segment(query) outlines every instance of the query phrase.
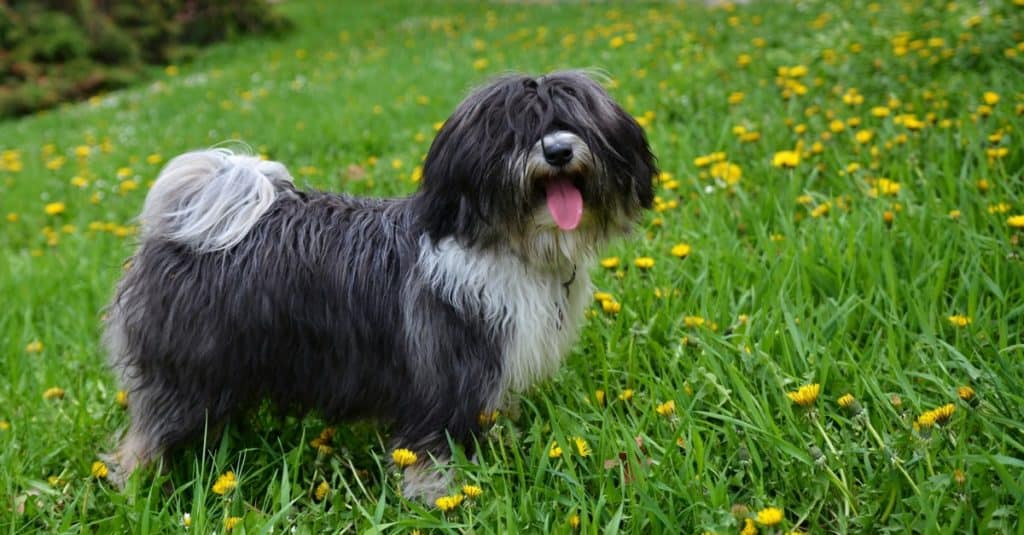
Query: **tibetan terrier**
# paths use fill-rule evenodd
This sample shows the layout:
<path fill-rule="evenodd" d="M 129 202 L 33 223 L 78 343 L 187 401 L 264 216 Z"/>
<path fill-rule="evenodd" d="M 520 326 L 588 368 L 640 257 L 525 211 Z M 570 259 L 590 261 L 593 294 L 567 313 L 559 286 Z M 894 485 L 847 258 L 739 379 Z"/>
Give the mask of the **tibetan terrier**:
<path fill-rule="evenodd" d="M 571 71 L 540 76 L 507 75 L 473 92 L 442 126 L 426 157 L 419 191 L 404 199 L 375 199 L 297 189 L 284 165 L 221 149 L 190 152 L 170 160 L 148 194 L 140 217 L 141 241 L 106 313 L 105 340 L 113 367 L 127 392 L 131 422 L 111 460 L 113 482 L 122 484 L 134 469 L 219 426 L 229 418 L 267 398 L 280 408 L 317 412 L 328 421 L 375 417 L 390 424 L 392 445 L 416 451 L 421 461 L 405 469 L 404 494 L 429 499 L 446 491 L 449 475 L 432 464 L 450 459 L 449 440 L 472 454 L 480 417 L 555 371 L 575 340 L 591 291 L 588 271 L 603 243 L 626 232 L 652 202 L 655 162 L 642 128 L 588 75 Z"/>

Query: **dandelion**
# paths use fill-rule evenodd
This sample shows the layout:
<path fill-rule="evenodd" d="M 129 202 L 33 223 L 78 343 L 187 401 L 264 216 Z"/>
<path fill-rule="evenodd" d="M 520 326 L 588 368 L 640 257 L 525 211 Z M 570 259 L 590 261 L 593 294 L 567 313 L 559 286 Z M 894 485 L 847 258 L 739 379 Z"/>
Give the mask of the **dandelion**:
<path fill-rule="evenodd" d="M 620 36 L 617 36 L 612 38 L 609 42 L 609 46 L 614 49 L 620 48 L 625 42 L 624 38 Z"/>
<path fill-rule="evenodd" d="M 603 311 L 608 314 L 615 315 L 621 311 L 621 304 L 613 299 L 610 299 L 601 301 L 601 306 Z"/>
<path fill-rule="evenodd" d="M 612 269 L 617 268 L 620 264 L 620 258 L 616 256 L 614 257 L 609 257 L 601 260 L 600 263 L 601 266 L 607 269 Z"/>
<path fill-rule="evenodd" d="M 315 448 L 319 454 L 328 455 L 333 452 L 333 447 L 330 445 L 336 430 L 332 427 L 325 427 L 317 438 L 313 439 L 310 443 L 311 447 Z"/>
<path fill-rule="evenodd" d="M 954 404 L 950 403 L 937 408 L 932 411 L 936 423 L 941 425 L 947 423 L 957 408 Z"/>
<path fill-rule="evenodd" d="M 98 479 L 102 479 L 107 477 L 109 473 L 108 467 L 101 461 L 96 461 L 92 463 L 90 472 L 93 477 Z"/>
<path fill-rule="evenodd" d="M 624 401 L 626 402 L 630 401 L 633 397 L 634 393 L 633 389 L 625 389 L 619 393 L 618 398 L 620 401 Z"/>
<path fill-rule="evenodd" d="M 398 467 L 403 468 L 417 462 L 417 455 L 409 449 L 400 448 L 394 450 L 392 453 L 392 460 Z"/>
<path fill-rule="evenodd" d="M 187 529 L 191 526 L 192 522 L 192 518 L 190 514 L 191 513 L 184 513 L 181 519 L 181 525 L 185 528 Z"/>
<path fill-rule="evenodd" d="M 9 421 L 5 420 L 0 420 L 0 431 L 6 431 L 10 430 L 11 425 L 10 425 Z"/>
<path fill-rule="evenodd" d="M 323 481 L 315 488 L 314 496 L 316 501 L 322 501 L 331 490 L 329 483 L 327 481 Z"/>
<path fill-rule="evenodd" d="M 444 496 L 439 498 L 435 501 L 435 505 L 444 512 L 447 512 L 456 508 L 463 502 L 465 496 L 461 494 L 454 494 L 456 495 Z"/>
<path fill-rule="evenodd" d="M 487 68 L 490 62 L 485 58 L 480 58 L 473 61 L 472 65 L 475 70 L 481 71 Z"/>
<path fill-rule="evenodd" d="M 953 220 L 956 220 L 960 218 L 962 214 L 961 210 L 953 209 L 955 210 L 951 210 L 948 214 L 948 217 Z"/>
<path fill-rule="evenodd" d="M 669 400 L 665 402 L 660 404 L 656 408 L 656 412 L 661 416 L 667 417 L 673 415 L 675 412 L 675 404 L 674 400 Z"/>
<path fill-rule="evenodd" d="M 640 257 L 634 260 L 634 265 L 638 268 L 644 270 L 650 269 L 654 266 L 655 262 L 653 258 L 649 257 Z"/>
<path fill-rule="evenodd" d="M 118 390 L 115 395 L 115 403 L 122 408 L 127 407 L 128 399 L 128 393 L 124 390 Z"/>
<path fill-rule="evenodd" d="M 970 385 L 964 385 L 957 388 L 957 394 L 960 399 L 968 402 L 972 400 L 975 396 L 975 391 Z"/>
<path fill-rule="evenodd" d="M 795 168 L 800 162 L 800 155 L 799 151 L 793 150 L 783 150 L 775 153 L 772 160 L 772 166 L 780 168 Z"/>
<path fill-rule="evenodd" d="M 575 530 L 579 528 L 581 520 L 579 515 L 573 512 L 568 519 L 568 523 L 573 530 Z"/>
<path fill-rule="evenodd" d="M 462 486 L 462 492 L 467 498 L 474 499 L 482 495 L 483 490 L 480 486 L 469 484 L 467 484 Z"/>
<path fill-rule="evenodd" d="M 983 94 L 983 99 L 986 105 L 991 106 L 995 106 L 1000 100 L 1000 96 L 997 92 L 988 91 Z"/>
<path fill-rule="evenodd" d="M 769 507 L 758 511 L 756 517 L 757 523 L 767 526 L 773 526 L 778 524 L 783 520 L 784 514 L 782 508 Z"/>
<path fill-rule="evenodd" d="M 580 437 L 574 437 L 573 440 L 574 445 L 578 454 L 582 457 L 588 457 L 591 455 L 592 451 L 589 445 L 586 440 Z"/>
<path fill-rule="evenodd" d="M 740 103 L 744 100 L 745 96 L 743 92 L 736 91 L 729 94 L 727 98 L 728 104 L 735 105 Z"/>
<path fill-rule="evenodd" d="M 54 215 L 58 215 L 64 213 L 66 209 L 66 206 L 64 202 L 55 202 L 44 205 L 44 210 L 45 214 L 53 216 Z"/>
<path fill-rule="evenodd" d="M 594 396 L 595 402 L 600 406 L 604 406 L 606 399 L 606 394 L 604 390 L 599 389 L 595 391 Z"/>
<path fill-rule="evenodd" d="M 159 164 L 162 160 L 162 155 L 154 153 L 147 156 L 146 161 L 148 164 L 153 165 Z"/>
<path fill-rule="evenodd" d="M 38 340 L 34 340 L 26 345 L 25 350 L 26 353 L 38 353 L 42 351 L 44 346 L 43 346 L 42 342 Z"/>
<path fill-rule="evenodd" d="M 869 130 L 860 130 L 855 136 L 856 141 L 861 144 L 866 144 L 871 142 L 874 136 L 873 131 Z"/>
<path fill-rule="evenodd" d="M 735 185 L 742 177 L 742 169 L 737 165 L 733 163 L 725 161 L 716 163 L 710 168 L 709 173 L 712 178 L 718 179 L 723 181 L 729 185 Z"/>
<path fill-rule="evenodd" d="M 842 408 L 846 410 L 854 417 L 860 416 L 863 412 L 863 408 L 855 397 L 852 394 L 848 393 L 838 398 L 838 403 Z"/>
<path fill-rule="evenodd" d="M 816 383 L 802 386 L 795 391 L 787 392 L 786 395 L 795 403 L 800 406 L 807 407 L 815 403 L 820 393 L 820 384 Z"/>
<path fill-rule="evenodd" d="M 1012 228 L 1024 228 L 1024 214 L 1019 215 L 1013 215 L 1007 219 L 1007 224 Z"/>
<path fill-rule="evenodd" d="M 704 317 L 698 316 L 684 316 L 683 320 L 684 326 L 688 328 L 699 327 L 705 325 L 706 321 Z"/>
<path fill-rule="evenodd" d="M 740 535 L 755 535 L 758 533 L 757 528 L 753 520 L 749 518 L 744 519 L 745 524 L 740 533 Z"/>
<path fill-rule="evenodd" d="M 672 247 L 671 252 L 672 255 L 679 258 L 686 258 L 690 254 L 691 250 L 691 246 L 686 243 L 679 243 Z"/>
<path fill-rule="evenodd" d="M 561 457 L 563 453 L 562 448 L 558 445 L 557 441 L 554 441 L 549 449 L 548 456 L 552 459 L 557 459 Z"/>
<path fill-rule="evenodd" d="M 43 399 L 48 400 L 63 399 L 65 396 L 65 390 L 61 388 L 57 387 L 51 387 L 44 391 L 43 395 Z"/>
<path fill-rule="evenodd" d="M 216 481 L 212 487 L 212 491 L 216 494 L 220 495 L 224 495 L 237 487 L 238 483 L 237 479 L 233 471 L 228 471 L 218 477 Z"/>
<path fill-rule="evenodd" d="M 230 531 L 240 523 L 242 519 L 241 517 L 233 516 L 225 518 L 224 523 L 224 527 L 225 531 Z"/>
<path fill-rule="evenodd" d="M 971 324 L 973 320 L 970 317 L 962 315 L 950 315 L 947 319 L 950 324 L 956 327 L 961 328 L 965 327 Z"/>

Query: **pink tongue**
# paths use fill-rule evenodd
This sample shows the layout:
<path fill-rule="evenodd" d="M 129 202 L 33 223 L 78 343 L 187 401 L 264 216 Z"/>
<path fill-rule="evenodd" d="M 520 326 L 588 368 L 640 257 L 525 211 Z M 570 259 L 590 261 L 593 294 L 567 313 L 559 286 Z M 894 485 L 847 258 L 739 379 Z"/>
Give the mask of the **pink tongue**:
<path fill-rule="evenodd" d="M 546 191 L 547 197 L 547 204 L 549 211 L 557 225 L 563 230 L 572 230 L 579 224 L 583 211 L 583 203 L 580 191 L 567 179 L 557 179 L 548 183 Z"/>

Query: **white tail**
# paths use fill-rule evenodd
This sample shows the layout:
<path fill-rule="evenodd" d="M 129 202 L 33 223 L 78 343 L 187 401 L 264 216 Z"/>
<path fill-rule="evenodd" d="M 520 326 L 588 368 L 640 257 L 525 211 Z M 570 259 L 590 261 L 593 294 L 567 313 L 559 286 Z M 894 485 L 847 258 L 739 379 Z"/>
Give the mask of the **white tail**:
<path fill-rule="evenodd" d="M 264 213 L 270 208 L 276 197 L 278 184 L 292 182 L 292 178 L 285 167 L 278 162 L 266 161 L 247 154 L 237 154 L 228 149 L 219 148 L 186 153 L 171 160 L 163 169 L 147 196 L 140 219 L 143 239 L 162 238 L 185 244 L 201 252 L 217 251 L 232 247 L 242 240 Z"/>

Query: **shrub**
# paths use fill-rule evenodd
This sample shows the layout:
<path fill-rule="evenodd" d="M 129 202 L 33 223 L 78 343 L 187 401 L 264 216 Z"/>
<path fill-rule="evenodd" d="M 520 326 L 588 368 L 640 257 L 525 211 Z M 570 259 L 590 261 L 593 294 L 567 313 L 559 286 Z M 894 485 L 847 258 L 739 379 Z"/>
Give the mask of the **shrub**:
<path fill-rule="evenodd" d="M 181 61 L 190 57 L 198 47 L 247 34 L 262 33 L 279 34 L 291 28 L 290 22 L 272 10 L 265 0 L 157 0 L 142 2 L 135 0 L 13 0 L 0 3 L 0 118 L 24 114 L 54 106 L 62 101 L 87 97 L 98 92 L 141 80 L 147 64 L 162 64 Z"/>

